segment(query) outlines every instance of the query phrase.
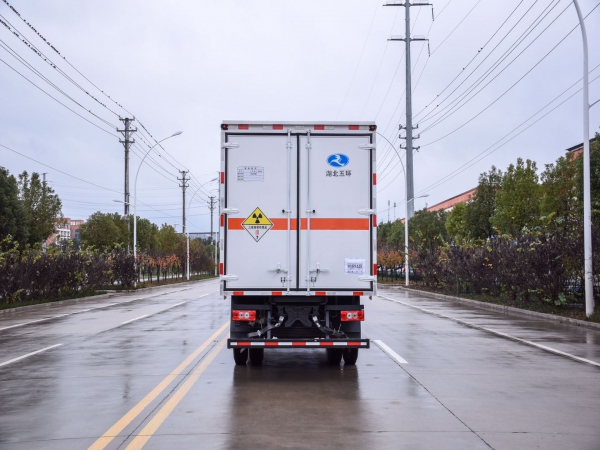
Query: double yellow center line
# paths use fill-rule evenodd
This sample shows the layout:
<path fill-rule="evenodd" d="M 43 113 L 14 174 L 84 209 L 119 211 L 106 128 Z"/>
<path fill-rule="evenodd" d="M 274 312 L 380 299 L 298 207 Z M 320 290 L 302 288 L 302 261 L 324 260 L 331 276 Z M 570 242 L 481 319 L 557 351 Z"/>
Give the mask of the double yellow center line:
<path fill-rule="evenodd" d="M 192 353 L 137 404 L 90 446 L 88 450 L 102 450 L 116 437 L 154 400 L 209 346 L 224 332 L 229 325 L 228 321 Z M 126 449 L 141 449 L 176 406 L 187 393 L 221 350 L 226 342 L 227 335 L 204 360 L 193 373 L 158 412 L 130 444 Z"/>

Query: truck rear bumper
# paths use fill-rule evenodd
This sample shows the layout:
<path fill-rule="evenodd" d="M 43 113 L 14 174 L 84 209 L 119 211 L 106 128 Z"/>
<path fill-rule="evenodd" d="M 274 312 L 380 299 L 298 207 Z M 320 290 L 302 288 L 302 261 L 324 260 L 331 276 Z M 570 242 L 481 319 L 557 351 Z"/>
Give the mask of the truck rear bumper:
<path fill-rule="evenodd" d="M 281 348 L 370 348 L 370 340 L 368 339 L 281 339 L 239 339 L 231 338 L 226 341 L 228 348 Z"/>

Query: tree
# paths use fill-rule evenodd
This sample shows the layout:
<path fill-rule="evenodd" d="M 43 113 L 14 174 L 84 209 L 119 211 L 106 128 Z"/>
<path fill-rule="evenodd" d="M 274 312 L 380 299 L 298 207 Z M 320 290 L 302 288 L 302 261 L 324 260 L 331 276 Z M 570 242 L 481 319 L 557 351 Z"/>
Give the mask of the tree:
<path fill-rule="evenodd" d="M 444 210 L 436 211 L 429 211 L 425 209 L 416 212 L 409 222 L 409 236 L 411 241 L 415 243 L 417 247 L 425 249 L 431 252 L 446 241 L 446 226 L 447 214 Z"/>
<path fill-rule="evenodd" d="M 22 245 L 26 245 L 28 238 L 28 233 L 26 215 L 23 205 L 19 198 L 19 190 L 17 181 L 14 176 L 10 175 L 7 169 L 0 167 L 0 241 L 10 236 Z"/>
<path fill-rule="evenodd" d="M 157 248 L 163 255 L 173 253 L 175 252 L 178 246 L 178 242 L 184 239 L 182 235 L 177 233 L 174 227 L 165 223 L 160 228 L 157 233 Z"/>
<path fill-rule="evenodd" d="M 147 219 L 138 217 L 137 220 L 137 247 L 138 251 L 155 251 L 158 246 L 158 226 Z M 130 218 L 130 243 L 132 249 L 133 247 L 133 230 L 134 226 L 133 221 L 133 215 Z"/>
<path fill-rule="evenodd" d="M 108 250 L 119 247 L 126 246 L 127 238 L 127 230 L 126 221 L 117 213 L 108 213 L 96 212 L 90 216 L 86 222 L 80 228 L 81 245 L 88 246 L 92 246 L 104 250 Z"/>
<path fill-rule="evenodd" d="M 524 228 L 531 229 L 539 225 L 541 201 L 541 188 L 539 184 L 536 163 L 528 159 L 525 162 L 519 157 L 516 165 L 510 164 L 502 179 L 502 189 L 497 193 L 496 202 L 496 211 L 490 222 L 502 233 L 515 236 L 521 233 Z"/>
<path fill-rule="evenodd" d="M 466 215 L 467 203 L 458 203 L 453 208 L 448 215 L 445 226 L 449 236 L 456 244 L 462 244 L 468 237 L 466 226 Z"/>
<path fill-rule="evenodd" d="M 491 222 L 491 218 L 494 214 L 496 206 L 496 195 L 502 184 L 502 172 L 493 165 L 490 171 L 480 174 L 478 185 L 473 200 L 467 203 L 465 210 L 465 226 L 466 232 L 471 238 L 484 240 L 494 236 L 496 232 Z"/>
<path fill-rule="evenodd" d="M 547 164 L 545 170 L 541 175 L 542 185 L 541 214 L 549 231 L 556 231 L 561 230 L 565 232 L 572 228 L 573 224 L 578 221 L 579 208 L 578 207 L 579 202 L 577 196 L 577 164 L 572 160 L 565 157 L 561 157 L 553 164 Z"/>
<path fill-rule="evenodd" d="M 28 243 L 33 245 L 44 241 L 55 232 L 57 224 L 56 220 L 62 218 L 62 203 L 58 195 L 54 194 L 54 190 L 42 182 L 38 173 L 33 172 L 30 179 L 28 172 L 24 171 L 19 177 L 19 183 L 20 196 L 25 211 L 28 234 Z"/>

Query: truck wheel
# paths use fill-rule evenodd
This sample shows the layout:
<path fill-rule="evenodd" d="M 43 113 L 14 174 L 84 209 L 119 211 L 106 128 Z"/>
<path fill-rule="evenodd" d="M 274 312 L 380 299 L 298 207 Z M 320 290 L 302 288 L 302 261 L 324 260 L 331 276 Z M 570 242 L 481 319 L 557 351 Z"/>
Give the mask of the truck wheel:
<path fill-rule="evenodd" d="M 233 355 L 236 365 L 246 365 L 247 360 L 248 358 L 248 354 L 247 349 L 243 348 L 234 348 L 233 351 Z"/>
<path fill-rule="evenodd" d="M 343 354 L 343 350 L 339 349 L 326 349 L 327 355 L 327 359 L 330 364 L 340 364 Z"/>
<path fill-rule="evenodd" d="M 249 349 L 249 357 L 252 364 L 253 365 L 261 365 L 264 357 L 264 349 Z"/>
<path fill-rule="evenodd" d="M 345 349 L 343 352 L 343 358 L 346 365 L 353 365 L 356 363 L 358 356 L 358 351 L 359 349 L 355 348 L 357 349 Z"/>

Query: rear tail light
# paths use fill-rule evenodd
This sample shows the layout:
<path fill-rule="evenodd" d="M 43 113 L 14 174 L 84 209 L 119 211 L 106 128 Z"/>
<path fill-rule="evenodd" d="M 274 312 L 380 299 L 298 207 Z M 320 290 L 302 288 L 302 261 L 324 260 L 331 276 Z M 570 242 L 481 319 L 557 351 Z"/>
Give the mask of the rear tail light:
<path fill-rule="evenodd" d="M 341 321 L 343 322 L 358 321 L 364 321 L 364 310 L 357 310 L 353 311 L 342 311 L 341 314 Z"/>
<path fill-rule="evenodd" d="M 233 310 L 232 313 L 232 320 L 235 321 L 245 321 L 252 322 L 256 321 L 256 311 L 244 310 Z"/>

